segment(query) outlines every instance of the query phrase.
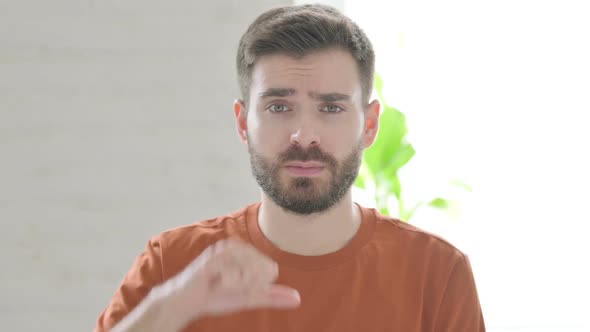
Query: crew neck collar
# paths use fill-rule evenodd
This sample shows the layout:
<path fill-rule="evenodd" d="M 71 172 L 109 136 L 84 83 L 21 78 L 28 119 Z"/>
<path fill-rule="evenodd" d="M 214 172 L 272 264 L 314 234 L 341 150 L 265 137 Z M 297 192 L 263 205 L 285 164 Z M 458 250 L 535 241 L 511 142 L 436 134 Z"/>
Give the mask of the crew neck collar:
<path fill-rule="evenodd" d="M 292 253 L 282 250 L 272 243 L 263 233 L 258 222 L 258 212 L 262 202 L 259 202 L 248 206 L 246 213 L 246 221 L 248 232 L 254 245 L 260 250 L 271 257 L 281 266 L 290 267 L 300 269 L 322 269 L 331 267 L 339 264 L 353 257 L 370 239 L 375 227 L 375 216 L 372 210 L 363 207 L 357 204 L 361 213 L 361 223 L 354 236 L 345 246 L 338 250 L 330 253 L 314 256 L 306 256 Z"/>

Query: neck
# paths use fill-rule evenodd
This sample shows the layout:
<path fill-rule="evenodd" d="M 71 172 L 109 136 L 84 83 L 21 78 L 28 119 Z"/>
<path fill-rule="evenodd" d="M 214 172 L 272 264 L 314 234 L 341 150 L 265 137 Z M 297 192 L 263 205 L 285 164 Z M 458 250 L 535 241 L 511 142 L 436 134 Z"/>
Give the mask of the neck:
<path fill-rule="evenodd" d="M 269 197 L 262 193 L 262 203 L 259 209 L 258 222 L 263 233 L 273 244 L 285 251 L 296 254 L 308 256 L 314 256 L 326 254 L 337 251 L 343 247 L 354 237 L 361 223 L 361 214 L 357 205 L 353 203 L 350 189 L 347 194 L 336 204 L 326 211 L 303 216 L 286 211 L 274 203 Z"/>

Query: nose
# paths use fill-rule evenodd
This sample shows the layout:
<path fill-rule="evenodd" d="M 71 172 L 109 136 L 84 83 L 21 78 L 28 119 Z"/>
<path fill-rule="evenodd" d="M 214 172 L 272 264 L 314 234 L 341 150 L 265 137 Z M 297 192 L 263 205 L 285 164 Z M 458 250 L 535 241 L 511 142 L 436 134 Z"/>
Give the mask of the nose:
<path fill-rule="evenodd" d="M 307 123 L 303 123 L 296 128 L 291 135 L 290 140 L 291 144 L 298 145 L 303 148 L 307 148 L 311 146 L 320 144 L 320 138 L 317 132 L 311 124 Z"/>

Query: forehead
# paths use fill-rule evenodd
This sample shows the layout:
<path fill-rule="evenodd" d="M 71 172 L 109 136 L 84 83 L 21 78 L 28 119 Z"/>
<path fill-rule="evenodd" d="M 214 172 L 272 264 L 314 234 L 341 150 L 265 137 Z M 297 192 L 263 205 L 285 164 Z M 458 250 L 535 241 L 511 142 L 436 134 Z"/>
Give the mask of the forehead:
<path fill-rule="evenodd" d="M 341 93 L 355 96 L 360 93 L 361 88 L 357 64 L 349 52 L 339 49 L 329 49 L 308 54 L 302 57 L 295 57 L 284 54 L 274 54 L 261 56 L 257 61 L 252 72 L 251 95 L 270 88 L 280 88 L 293 89 L 298 93 L 306 94 L 321 93 Z"/>

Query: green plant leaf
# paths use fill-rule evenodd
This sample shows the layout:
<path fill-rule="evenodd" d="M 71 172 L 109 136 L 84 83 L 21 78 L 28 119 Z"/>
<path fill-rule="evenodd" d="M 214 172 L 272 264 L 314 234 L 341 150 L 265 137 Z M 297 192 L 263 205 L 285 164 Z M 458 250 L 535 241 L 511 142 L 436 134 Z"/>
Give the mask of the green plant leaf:
<path fill-rule="evenodd" d="M 374 181 L 372 174 L 371 174 L 367 168 L 367 164 L 363 162 L 360 167 L 358 175 L 355 181 L 355 186 L 356 186 L 362 189 L 366 189 L 367 185 L 367 183 L 370 183 Z"/>
<path fill-rule="evenodd" d="M 450 201 L 439 197 L 432 200 L 427 204 L 430 206 L 436 208 L 445 210 L 449 208 L 451 204 L 451 202 Z"/>
<path fill-rule="evenodd" d="M 402 191 L 401 184 L 399 178 L 397 174 L 391 178 L 391 190 L 398 201 L 398 202 L 402 200 L 401 193 L 402 195 Z"/>
<path fill-rule="evenodd" d="M 395 108 L 387 104 L 384 98 L 382 77 L 376 74 L 374 81 L 375 91 L 382 104 L 382 110 L 379 121 L 379 128 L 376 139 L 372 146 L 364 151 L 363 159 L 360 172 L 355 184 L 356 186 L 364 189 L 368 186 L 374 188 L 375 201 L 377 209 L 385 215 L 389 215 L 390 203 L 394 196 L 397 201 L 399 217 L 403 220 L 408 222 L 419 208 L 426 206 L 449 211 L 453 210 L 454 206 L 452 201 L 439 197 L 434 198 L 430 201 L 421 201 L 407 210 L 404 204 L 401 182 L 398 175 L 400 169 L 409 163 L 416 153 L 415 149 L 406 139 L 408 130 L 405 115 Z M 460 180 L 452 180 L 451 184 L 471 192 L 472 188 Z"/>
<path fill-rule="evenodd" d="M 370 172 L 374 174 L 386 168 L 391 167 L 391 160 L 395 157 L 396 153 L 404 143 L 404 138 L 407 132 L 405 120 L 405 115 L 392 107 L 386 106 L 380 117 L 379 126 L 380 126 L 377 137 L 373 145 L 365 151 L 365 161 Z"/>
<path fill-rule="evenodd" d="M 359 172 L 359 174 L 356 179 L 354 185 L 359 188 L 362 189 L 366 189 L 365 183 L 365 179 L 364 175 Z"/>
<path fill-rule="evenodd" d="M 403 143 L 399 148 L 392 157 L 390 163 L 388 167 L 396 170 L 396 172 L 403 166 L 409 162 L 415 154 L 415 150 L 411 144 Z"/>

